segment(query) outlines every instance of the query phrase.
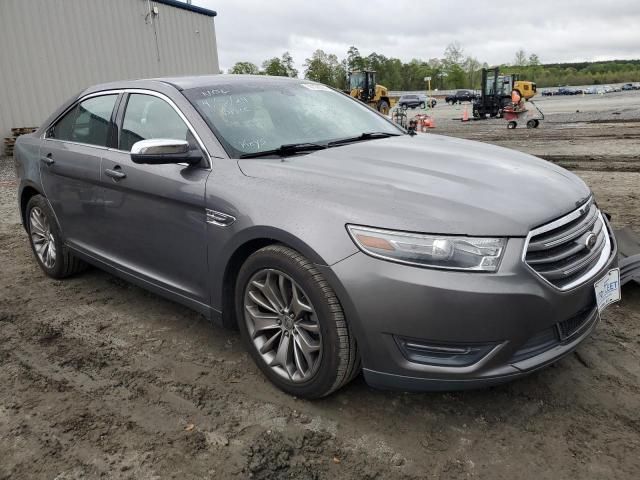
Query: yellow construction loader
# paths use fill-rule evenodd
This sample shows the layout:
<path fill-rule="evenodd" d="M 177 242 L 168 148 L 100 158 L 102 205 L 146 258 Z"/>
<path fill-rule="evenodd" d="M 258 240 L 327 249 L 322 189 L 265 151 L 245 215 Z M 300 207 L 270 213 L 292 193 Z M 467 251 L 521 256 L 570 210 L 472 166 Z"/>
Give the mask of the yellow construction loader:
<path fill-rule="evenodd" d="M 381 113 L 387 115 L 392 104 L 388 93 L 388 89 L 376 83 L 376 71 L 368 71 L 353 71 L 349 73 L 349 94 L 353 97 L 358 99 L 367 104 Z"/>

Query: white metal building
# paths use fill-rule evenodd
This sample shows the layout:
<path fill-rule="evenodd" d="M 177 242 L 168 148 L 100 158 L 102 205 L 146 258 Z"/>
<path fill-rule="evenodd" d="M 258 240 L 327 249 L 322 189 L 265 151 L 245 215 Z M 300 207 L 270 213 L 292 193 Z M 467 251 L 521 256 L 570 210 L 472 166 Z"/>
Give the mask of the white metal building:
<path fill-rule="evenodd" d="M 11 136 L 11 128 L 38 126 L 57 107 L 67 99 L 89 85 L 115 80 L 163 76 L 219 73 L 219 68 L 214 23 L 216 12 L 173 0 L 0 0 L 0 156 L 3 148 L 1 138 Z"/>

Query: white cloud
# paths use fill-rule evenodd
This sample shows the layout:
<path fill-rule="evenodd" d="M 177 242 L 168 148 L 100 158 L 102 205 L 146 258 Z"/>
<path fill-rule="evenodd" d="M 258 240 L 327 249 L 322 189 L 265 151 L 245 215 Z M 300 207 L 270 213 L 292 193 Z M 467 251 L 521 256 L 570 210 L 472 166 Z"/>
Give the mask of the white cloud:
<path fill-rule="evenodd" d="M 302 74 L 304 61 L 318 47 L 343 59 L 350 45 L 356 45 L 364 55 L 374 52 L 408 61 L 413 58 L 427 59 L 441 56 L 449 42 L 458 41 L 467 53 L 491 64 L 505 63 L 512 60 L 517 49 L 522 48 L 529 53 L 536 53 L 545 62 L 640 58 L 640 2 L 636 0 L 605 1 L 601 0 L 539 0 L 535 2 L 516 2 L 513 7 L 502 1 L 473 0 L 423 1 L 396 0 L 392 2 L 379 0 L 358 1 L 250 0 L 194 0 L 194 4 L 218 11 L 215 21 L 221 69 L 229 69 L 236 61 L 250 61 L 259 65 L 266 59 L 289 50 Z"/>

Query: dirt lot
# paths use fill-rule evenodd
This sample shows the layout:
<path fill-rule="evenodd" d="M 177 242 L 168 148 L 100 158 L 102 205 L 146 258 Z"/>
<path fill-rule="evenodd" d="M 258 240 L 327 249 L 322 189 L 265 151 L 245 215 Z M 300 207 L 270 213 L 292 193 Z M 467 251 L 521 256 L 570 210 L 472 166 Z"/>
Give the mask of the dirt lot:
<path fill-rule="evenodd" d="M 424 478 L 565 479 L 637 478 L 640 465 L 640 286 L 633 284 L 623 290 L 623 302 L 608 309 L 595 333 L 575 353 L 550 368 L 515 383 L 479 391 L 424 394 L 395 393 L 372 390 L 360 379 L 327 399 L 311 403 L 286 396 L 267 383 L 240 345 L 238 334 L 208 325 L 199 315 L 95 269 L 63 282 L 45 278 L 33 259 L 18 217 L 10 159 L 3 159 L 0 166 L 0 479 L 160 478 L 351 479 Z M 563 111 L 562 99 L 544 99 L 552 112 L 540 129 L 507 131 L 504 121 L 459 123 L 460 107 L 437 106 L 437 132 L 487 141 L 538 154 L 574 169 L 593 188 L 602 207 L 612 214 L 615 226 L 628 225 L 640 232 L 640 106 L 615 116 L 619 105 L 582 115 Z"/>

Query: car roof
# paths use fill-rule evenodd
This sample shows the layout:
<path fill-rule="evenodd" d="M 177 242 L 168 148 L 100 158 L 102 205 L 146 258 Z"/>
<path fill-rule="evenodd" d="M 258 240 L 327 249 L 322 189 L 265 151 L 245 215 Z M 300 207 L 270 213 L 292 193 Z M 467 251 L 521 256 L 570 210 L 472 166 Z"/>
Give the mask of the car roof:
<path fill-rule="evenodd" d="M 170 85 L 179 90 L 207 87 L 219 85 L 240 84 L 245 85 L 271 83 L 316 83 L 309 80 L 305 80 L 294 78 L 276 76 L 254 75 L 214 74 L 214 75 L 180 76 L 118 81 L 100 84 L 89 87 L 83 94 L 112 89 L 133 88 L 151 88 Z"/>

